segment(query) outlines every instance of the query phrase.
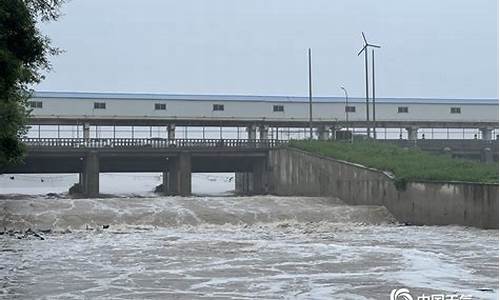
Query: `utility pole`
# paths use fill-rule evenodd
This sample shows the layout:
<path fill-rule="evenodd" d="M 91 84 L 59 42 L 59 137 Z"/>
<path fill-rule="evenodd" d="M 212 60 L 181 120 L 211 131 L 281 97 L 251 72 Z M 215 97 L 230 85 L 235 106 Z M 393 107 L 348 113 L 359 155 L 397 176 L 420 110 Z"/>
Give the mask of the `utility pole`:
<path fill-rule="evenodd" d="M 375 106 L 376 108 L 375 101 L 375 53 L 373 48 L 372 51 L 372 110 L 373 132 L 373 136 L 375 140 L 377 138 L 376 131 L 376 115 Z"/>
<path fill-rule="evenodd" d="M 370 128 L 369 123 L 370 119 L 369 114 L 369 87 L 368 68 L 368 59 L 367 48 L 365 47 L 364 55 L 365 57 L 365 86 L 366 106 L 366 111 L 367 131 L 367 136 L 370 137 Z"/>
<path fill-rule="evenodd" d="M 313 130 L 312 111 L 312 75 L 311 56 L 311 48 L 309 48 L 308 51 L 308 65 L 309 77 L 308 75 L 309 81 L 309 129 L 310 133 L 309 135 L 309 139 L 313 140 Z"/>

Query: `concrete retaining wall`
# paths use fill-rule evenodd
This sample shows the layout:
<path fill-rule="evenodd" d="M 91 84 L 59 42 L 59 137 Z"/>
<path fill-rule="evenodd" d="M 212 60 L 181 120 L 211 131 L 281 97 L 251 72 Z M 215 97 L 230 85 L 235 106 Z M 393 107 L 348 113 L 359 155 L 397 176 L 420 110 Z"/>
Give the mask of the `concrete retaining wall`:
<path fill-rule="evenodd" d="M 404 190 L 398 190 L 389 175 L 374 169 L 305 152 L 298 149 L 284 148 L 270 151 L 269 160 L 269 166 L 271 182 L 270 188 L 273 193 L 279 195 L 328 196 L 338 197 L 348 204 L 359 205 L 384 205 L 399 221 L 417 225 L 446 225 L 453 224 L 486 228 L 498 228 L 498 184 L 459 183 L 451 182 L 409 182 Z"/>

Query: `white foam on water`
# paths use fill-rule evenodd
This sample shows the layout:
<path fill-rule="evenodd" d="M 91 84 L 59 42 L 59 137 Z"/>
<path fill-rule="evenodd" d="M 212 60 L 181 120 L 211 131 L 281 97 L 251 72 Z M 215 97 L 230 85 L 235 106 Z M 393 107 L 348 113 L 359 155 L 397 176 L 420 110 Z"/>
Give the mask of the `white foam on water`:
<path fill-rule="evenodd" d="M 309 223 L 295 223 L 294 230 L 282 226 L 285 222 L 259 224 L 187 226 L 166 228 L 132 227 L 111 228 L 107 230 L 78 231 L 71 234 L 46 234 L 47 240 L 13 240 L 2 236 L 0 249 L 11 248 L 12 252 L 4 251 L 0 262 L 5 268 L 0 271 L 0 275 L 7 283 L 3 290 L 5 296 L 17 291 L 23 296 L 38 295 L 65 297 L 101 297 L 112 296 L 123 299 L 151 295 L 186 295 L 195 299 L 207 294 L 215 298 L 233 297 L 237 299 L 254 298 L 278 299 L 282 297 L 301 299 L 379 299 L 401 283 L 412 289 L 456 291 L 490 299 L 498 292 L 479 292 L 476 288 L 494 287 L 498 280 L 496 274 L 483 274 L 482 265 L 471 265 L 459 257 L 465 250 L 446 247 L 441 250 L 443 254 L 429 254 L 429 249 L 437 246 L 434 240 L 427 245 L 407 243 L 391 244 L 392 236 L 406 232 L 418 240 L 419 228 L 390 225 L 325 224 L 314 231 Z M 476 251 L 479 257 L 498 269 L 497 256 Z M 460 229 L 459 227 L 435 229 L 434 235 L 444 237 Z M 71 282 L 64 282 L 66 277 L 83 279 L 83 290 L 76 289 Z M 479 231 L 471 233 L 483 238 L 496 233 Z M 327 227 L 338 230 L 328 238 L 323 235 Z M 59 289 L 45 289 L 45 285 L 51 286 L 60 281 Z M 474 248 L 471 244 L 464 243 L 463 248 Z"/>
<path fill-rule="evenodd" d="M 388 299 L 392 288 L 408 287 L 414 294 L 439 292 L 469 294 L 481 299 L 498 299 L 498 231 L 451 226 L 400 226 L 382 206 L 349 206 L 334 198 L 260 196 L 250 197 L 223 196 L 177 197 L 160 197 L 144 192 L 138 197 L 132 196 L 124 186 L 119 192 L 120 196 L 97 199 L 73 199 L 44 196 L 19 196 L 0 199 L 0 226 L 17 231 L 51 229 L 54 233 L 42 233 L 46 240 L 18 233 L 0 235 L 0 299 L 22 298 L 79 299 L 136 299 L 141 298 L 182 299 Z M 126 177 L 112 180 L 116 184 L 128 184 L 136 179 Z M 152 178 L 144 178 L 133 189 L 149 186 Z M 210 186 L 213 180 L 199 176 Z"/>

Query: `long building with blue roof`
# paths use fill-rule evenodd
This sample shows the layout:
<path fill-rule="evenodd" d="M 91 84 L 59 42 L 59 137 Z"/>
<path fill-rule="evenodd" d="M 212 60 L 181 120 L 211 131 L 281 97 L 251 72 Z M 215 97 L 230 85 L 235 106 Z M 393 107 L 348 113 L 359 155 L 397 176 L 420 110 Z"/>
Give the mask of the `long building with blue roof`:
<path fill-rule="evenodd" d="M 249 132 L 253 132 L 253 128 L 282 127 L 311 127 L 309 116 L 309 101 L 308 97 L 284 96 L 164 94 L 148 93 L 107 93 L 85 92 L 57 92 L 39 91 L 34 93 L 29 102 L 32 109 L 30 120 L 31 124 L 98 126 L 167 126 L 171 129 L 177 126 L 220 126 L 247 127 Z M 332 128 L 405 128 L 413 138 L 419 128 L 480 128 L 487 139 L 492 139 L 491 130 L 498 128 L 498 99 L 404 98 L 377 98 L 375 105 L 375 120 L 373 116 L 373 105 L 371 98 L 368 108 L 364 98 L 324 97 L 314 97 L 312 108 L 312 125 L 320 132 L 331 131 Z"/>

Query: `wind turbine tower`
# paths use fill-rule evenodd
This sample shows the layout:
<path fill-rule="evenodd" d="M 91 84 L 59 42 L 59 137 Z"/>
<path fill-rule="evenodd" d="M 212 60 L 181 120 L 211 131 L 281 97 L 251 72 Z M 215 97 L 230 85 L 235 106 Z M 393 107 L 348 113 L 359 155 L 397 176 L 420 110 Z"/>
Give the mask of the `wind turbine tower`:
<path fill-rule="evenodd" d="M 363 48 L 358 52 L 358 56 L 364 52 L 365 60 L 365 84 L 366 106 L 366 116 L 367 124 L 370 120 L 369 105 L 369 80 L 368 52 L 369 48 L 381 48 L 381 46 L 373 44 L 368 43 L 366 38 L 364 32 L 362 32 L 362 36 L 364 44 Z M 375 79 L 374 74 L 375 76 L 374 65 L 374 50 L 372 49 L 372 84 L 373 92 L 372 90 L 373 102 L 373 122 L 375 122 Z M 368 124 L 367 129 L 367 134 L 369 138 L 370 135 L 370 127 Z M 374 135 L 376 139 L 376 133 L 373 127 Z"/>

